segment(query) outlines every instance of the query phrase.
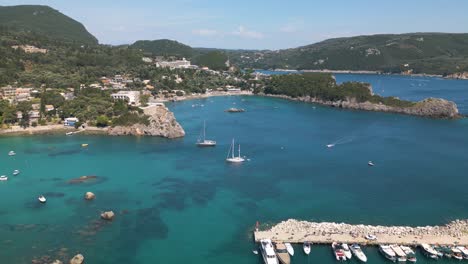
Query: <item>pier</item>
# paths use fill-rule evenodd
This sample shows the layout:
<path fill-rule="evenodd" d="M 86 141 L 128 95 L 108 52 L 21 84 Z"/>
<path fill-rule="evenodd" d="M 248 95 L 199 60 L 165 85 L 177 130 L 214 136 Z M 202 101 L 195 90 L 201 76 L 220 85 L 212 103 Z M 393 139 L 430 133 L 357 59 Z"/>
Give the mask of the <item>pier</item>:
<path fill-rule="evenodd" d="M 342 223 L 297 221 L 299 220 L 289 219 L 278 224 L 267 230 L 255 230 L 254 237 L 256 242 L 268 238 L 275 242 L 303 243 L 308 242 L 316 244 L 330 244 L 335 241 L 345 243 L 356 243 L 368 245 L 389 244 L 394 244 L 415 246 L 423 243 L 443 245 L 468 245 L 468 220 L 456 220 L 442 226 L 426 226 L 420 227 L 398 226 L 390 226 L 354 225 Z M 366 239 L 366 235 L 375 235 L 377 239 L 373 240 Z"/>

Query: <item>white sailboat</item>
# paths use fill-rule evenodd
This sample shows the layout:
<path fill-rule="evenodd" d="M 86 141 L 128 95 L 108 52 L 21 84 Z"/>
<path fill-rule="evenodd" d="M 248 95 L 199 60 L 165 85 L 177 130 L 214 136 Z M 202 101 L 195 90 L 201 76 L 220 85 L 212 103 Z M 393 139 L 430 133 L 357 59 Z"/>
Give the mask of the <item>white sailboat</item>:
<path fill-rule="evenodd" d="M 211 140 L 207 140 L 206 137 L 206 122 L 204 122 L 203 131 L 202 135 L 199 137 L 196 144 L 200 147 L 207 147 L 216 146 L 216 141 Z"/>
<path fill-rule="evenodd" d="M 240 149 L 240 145 L 239 143 L 238 152 L 238 156 L 236 157 L 234 153 L 235 144 L 233 139 L 227 156 L 226 161 L 232 163 L 241 163 L 245 161 L 245 160 L 242 156 L 241 158 Z"/>

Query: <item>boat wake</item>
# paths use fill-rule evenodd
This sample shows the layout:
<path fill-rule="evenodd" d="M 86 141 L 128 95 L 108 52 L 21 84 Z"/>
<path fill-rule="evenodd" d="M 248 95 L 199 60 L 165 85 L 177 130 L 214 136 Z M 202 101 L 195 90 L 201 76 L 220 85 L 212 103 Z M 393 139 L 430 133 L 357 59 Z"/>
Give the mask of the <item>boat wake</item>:
<path fill-rule="evenodd" d="M 353 136 L 347 136 L 349 137 L 345 137 L 341 138 L 334 142 L 326 145 L 327 148 L 332 148 L 338 145 L 350 143 L 353 141 L 354 141 L 355 137 Z"/>

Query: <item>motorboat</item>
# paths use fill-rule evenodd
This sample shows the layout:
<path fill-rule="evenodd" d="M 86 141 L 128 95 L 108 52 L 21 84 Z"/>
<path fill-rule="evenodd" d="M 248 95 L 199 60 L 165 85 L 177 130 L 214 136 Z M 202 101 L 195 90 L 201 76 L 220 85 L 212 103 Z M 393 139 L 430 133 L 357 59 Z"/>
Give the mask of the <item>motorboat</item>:
<path fill-rule="evenodd" d="M 72 135 L 75 133 L 73 132 L 67 132 L 66 134 L 67 136 Z"/>
<path fill-rule="evenodd" d="M 239 108 L 230 108 L 226 110 L 225 111 L 225 112 L 234 113 L 246 112 L 245 111 L 245 109 Z"/>
<path fill-rule="evenodd" d="M 245 160 L 242 156 L 241 158 L 240 149 L 240 145 L 239 143 L 238 152 L 238 156 L 235 156 L 234 152 L 235 144 L 235 143 L 233 138 L 232 143 L 228 152 L 228 157 L 227 155 L 226 161 L 232 163 L 241 163 L 245 161 Z"/>
<path fill-rule="evenodd" d="M 458 260 L 462 260 L 463 258 L 463 254 L 460 249 L 459 249 L 456 247 L 452 247 L 451 249 L 452 253 L 452 257 L 453 257 Z"/>
<path fill-rule="evenodd" d="M 203 131 L 199 138 L 198 139 L 196 144 L 200 147 L 209 147 L 216 146 L 216 141 L 212 140 L 207 140 L 206 137 L 206 122 L 204 122 Z"/>
<path fill-rule="evenodd" d="M 277 256 L 276 256 L 274 248 L 272 243 L 270 239 L 262 239 L 260 242 L 260 247 L 262 256 L 265 264 L 279 264 Z"/>
<path fill-rule="evenodd" d="M 423 250 L 423 253 L 430 258 L 435 259 L 439 258 L 438 257 L 438 253 L 433 247 L 428 244 L 423 243 L 423 244 L 420 245 Z"/>
<path fill-rule="evenodd" d="M 44 203 L 46 203 L 46 198 L 42 195 L 41 194 L 38 198 L 39 202 Z"/>
<path fill-rule="evenodd" d="M 375 166 L 375 165 L 372 161 L 368 161 L 368 165 L 371 166 Z"/>
<path fill-rule="evenodd" d="M 281 264 L 289 264 L 291 263 L 291 259 L 286 247 L 284 243 L 276 243 L 276 254 Z"/>
<path fill-rule="evenodd" d="M 468 249 L 466 247 L 462 246 L 457 246 L 456 248 L 460 250 L 464 259 L 468 259 Z"/>
<path fill-rule="evenodd" d="M 453 254 L 453 253 L 450 247 L 446 246 L 442 246 L 438 245 L 439 246 L 434 246 L 434 249 L 441 254 L 439 256 L 441 257 L 446 256 L 444 257 L 451 258 Z"/>
<path fill-rule="evenodd" d="M 284 243 L 288 252 L 291 256 L 294 256 L 294 249 L 291 244 L 292 243 Z"/>
<path fill-rule="evenodd" d="M 8 179 L 9 178 L 5 175 L 1 175 L 3 176 L 0 176 L 0 181 L 7 181 Z"/>
<path fill-rule="evenodd" d="M 311 246 L 310 242 L 304 242 L 303 246 L 303 250 L 306 255 L 309 255 L 311 251 Z"/>
<path fill-rule="evenodd" d="M 377 240 L 377 237 L 376 236 L 371 234 L 367 234 L 365 237 L 365 239 L 373 241 L 373 240 Z"/>
<path fill-rule="evenodd" d="M 406 262 L 407 260 L 407 258 L 405 252 L 401 249 L 399 245 L 393 244 L 395 245 L 390 245 L 390 248 L 395 252 L 398 262 Z"/>
<path fill-rule="evenodd" d="M 396 261 L 396 255 L 394 251 L 393 251 L 389 245 L 379 245 L 379 250 L 384 256 L 386 258 L 394 262 Z"/>
<path fill-rule="evenodd" d="M 258 250 L 252 250 L 252 253 L 256 255 L 258 255 Z"/>
<path fill-rule="evenodd" d="M 344 253 L 347 259 L 351 259 L 352 258 L 352 254 L 348 245 L 349 244 L 344 243 L 342 244 L 341 245 L 342 249 L 343 247 Z"/>
<path fill-rule="evenodd" d="M 331 148 L 335 146 L 335 144 L 327 144 L 327 146 L 326 144 L 327 148 Z"/>
<path fill-rule="evenodd" d="M 20 175 L 20 171 L 18 170 L 14 170 L 13 173 L 14 176 L 18 175 L 19 173 Z"/>
<path fill-rule="evenodd" d="M 367 258 L 366 256 L 359 245 L 355 243 L 356 244 L 352 244 L 350 248 L 351 252 L 362 262 L 367 262 Z"/>
<path fill-rule="evenodd" d="M 8 155 L 11 156 L 15 156 L 16 155 L 15 151 L 9 151 Z"/>
<path fill-rule="evenodd" d="M 413 262 L 413 263 L 417 261 L 417 259 L 415 253 L 413 249 L 407 246 L 400 246 L 400 247 L 406 255 L 407 259 L 409 262 Z"/>
<path fill-rule="evenodd" d="M 338 242 L 333 242 L 332 245 L 333 252 L 335 256 L 336 260 L 341 261 L 341 260 L 345 261 L 346 260 L 346 256 L 344 251 L 341 245 L 342 244 L 336 243 Z"/>
<path fill-rule="evenodd" d="M 80 145 L 83 147 L 88 147 L 90 145 L 86 143 L 84 143 Z"/>

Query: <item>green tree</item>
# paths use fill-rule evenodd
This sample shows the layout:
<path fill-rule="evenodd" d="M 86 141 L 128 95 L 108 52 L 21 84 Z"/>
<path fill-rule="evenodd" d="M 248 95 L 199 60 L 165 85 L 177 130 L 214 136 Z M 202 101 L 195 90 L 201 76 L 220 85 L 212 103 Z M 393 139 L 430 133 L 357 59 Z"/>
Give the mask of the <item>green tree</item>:
<path fill-rule="evenodd" d="M 96 126 L 99 127 L 104 127 L 108 126 L 109 122 L 109 118 L 108 117 L 104 115 L 101 115 L 97 117 L 96 122 Z"/>

